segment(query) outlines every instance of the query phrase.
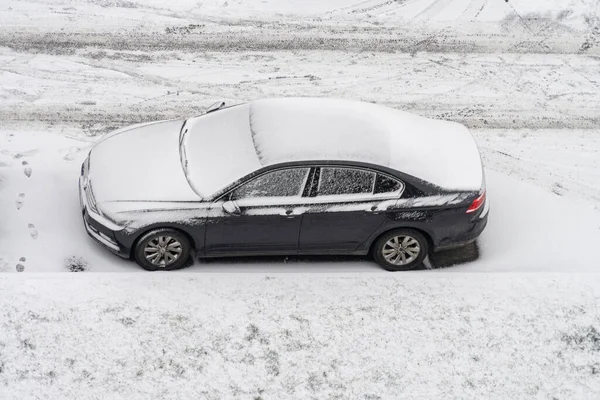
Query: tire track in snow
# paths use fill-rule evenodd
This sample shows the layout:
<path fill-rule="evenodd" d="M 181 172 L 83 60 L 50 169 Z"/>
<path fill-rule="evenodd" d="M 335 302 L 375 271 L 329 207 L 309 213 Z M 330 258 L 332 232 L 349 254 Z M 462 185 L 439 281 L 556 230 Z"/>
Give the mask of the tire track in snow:
<path fill-rule="evenodd" d="M 29 121 L 43 121 L 82 127 L 89 135 L 97 134 L 95 123 L 100 130 L 114 129 L 116 125 L 199 114 L 203 105 L 222 99 L 231 103 L 246 101 L 257 97 L 291 95 L 359 98 L 418 113 L 430 117 L 454 120 L 473 128 L 596 128 L 600 121 L 587 110 L 599 102 L 587 93 L 598 88 L 590 77 L 598 72 L 597 58 L 585 56 L 569 56 L 574 62 L 563 68 L 550 62 L 539 62 L 540 57 L 530 54 L 521 56 L 505 55 L 509 62 L 495 65 L 493 55 L 467 53 L 463 44 L 461 55 L 440 53 L 416 54 L 424 48 L 440 48 L 448 36 L 445 31 L 427 39 L 425 44 L 410 42 L 413 38 L 403 37 L 412 56 L 400 53 L 380 54 L 347 51 L 343 52 L 256 50 L 243 54 L 223 49 L 209 53 L 201 51 L 163 52 L 162 36 L 147 38 L 147 49 L 133 51 L 111 50 L 115 42 L 108 36 L 104 47 L 88 46 L 103 34 L 58 34 L 78 44 L 65 55 L 66 49 L 47 48 L 38 50 L 20 47 L 15 53 L 7 49 L 0 50 L 9 59 L 20 59 L 14 62 L 6 61 L 4 67 L 38 83 L 44 78 L 47 96 L 41 99 L 24 92 L 0 101 L 0 118 L 7 123 L 21 123 Z M 29 51 L 51 53 L 44 57 L 44 63 L 53 63 L 50 74 L 37 63 L 32 64 L 19 61 L 32 56 Z M 214 80 L 199 77 L 204 74 L 215 74 L 209 65 L 228 66 L 225 76 L 231 73 L 235 78 L 220 80 L 216 74 Z M 448 88 L 437 93 L 430 80 L 423 80 L 423 76 L 429 76 L 435 81 L 450 83 Z M 104 93 L 106 97 L 83 94 L 77 82 L 93 83 L 89 93 Z M 91 81 L 82 68 L 80 73 L 69 70 L 72 66 L 88 66 L 95 73 Z M 188 67 L 189 74 L 165 74 L 156 72 L 156 67 L 167 71 Z M 561 74 L 566 91 L 556 90 L 553 73 Z M 115 85 L 136 89 L 131 91 L 105 93 Z M 569 68 L 576 70 L 587 83 L 581 84 Z M 117 38 L 132 41 L 137 37 L 119 34 Z M 284 66 L 291 63 L 298 66 L 294 71 L 286 70 Z M 528 78 L 541 74 L 548 77 L 543 79 Z M 124 75 L 115 78 L 111 71 L 117 71 Z M 180 40 L 191 40 L 197 36 L 189 35 Z M 240 74 L 249 77 L 236 80 Z M 31 36 L 21 35 L 22 40 Z M 576 49 L 580 44 L 574 41 Z"/>
<path fill-rule="evenodd" d="M 422 11 L 417 14 L 413 19 L 430 19 L 436 16 L 454 0 L 433 0 L 435 1 Z"/>
<path fill-rule="evenodd" d="M 388 0 L 366 7 L 358 9 L 355 9 L 350 12 L 353 14 L 368 14 L 373 11 L 377 11 L 376 15 L 377 15 L 391 11 L 385 9 L 391 6 L 395 9 L 399 7 L 404 5 L 408 0 Z"/>
<path fill-rule="evenodd" d="M 327 12 L 329 14 L 337 12 L 347 12 L 351 13 L 356 9 L 359 7 L 365 7 L 366 4 L 372 3 L 377 1 L 379 0 L 364 0 L 362 1 L 334 9 Z"/>
<path fill-rule="evenodd" d="M 463 14 L 467 14 L 468 15 L 469 13 L 473 15 L 472 20 L 476 20 L 479 15 L 483 10 L 488 3 L 488 0 L 472 0 Z"/>
<path fill-rule="evenodd" d="M 402 26 L 392 26 L 343 28 L 314 26 L 294 33 L 278 27 L 260 29 L 251 33 L 244 31 L 211 32 L 207 31 L 182 34 L 170 34 L 162 32 L 123 32 L 105 33 L 83 32 L 54 32 L 50 33 L 14 32 L 0 29 L 0 47 L 6 47 L 25 54 L 40 53 L 62 55 L 73 55 L 77 50 L 86 49 L 153 52 L 169 51 L 201 52 L 205 51 L 226 52 L 313 50 L 355 52 L 410 52 L 414 51 L 487 53 L 498 52 L 529 53 L 562 53 L 577 54 L 587 37 L 587 32 L 564 31 L 536 32 L 528 27 L 526 34 L 517 37 L 509 31 L 500 31 L 488 34 L 475 27 L 473 31 L 457 32 L 448 25 L 443 35 L 435 43 L 425 40 L 438 32 L 439 28 L 424 26 Z M 550 43 L 552 49 L 536 46 L 541 40 Z M 600 49 L 592 46 L 587 52 L 600 54 Z M 551 20 L 551 25 L 557 24 Z"/>

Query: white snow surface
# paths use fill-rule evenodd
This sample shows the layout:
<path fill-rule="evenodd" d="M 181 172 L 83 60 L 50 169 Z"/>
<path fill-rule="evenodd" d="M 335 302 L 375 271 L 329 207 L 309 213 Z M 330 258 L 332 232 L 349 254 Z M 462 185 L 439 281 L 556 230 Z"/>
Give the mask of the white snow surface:
<path fill-rule="evenodd" d="M 590 249 L 600 242 L 600 175 L 597 168 L 600 138 L 599 131 L 571 131 L 567 134 L 550 131 L 523 131 L 509 135 L 504 131 L 474 131 L 476 137 L 487 145 L 482 147 L 483 157 L 491 166 L 486 172 L 488 199 L 491 205 L 488 225 L 479 240 L 480 256 L 478 260 L 447 269 L 447 271 L 582 272 L 600 272 L 597 256 Z M 0 155 L 0 210 L 0 272 L 17 272 L 16 264 L 24 265 L 25 272 L 53 272 L 68 271 L 65 260 L 70 257 L 84 257 L 88 271 L 143 272 L 135 263 L 121 260 L 96 243 L 85 233 L 79 206 L 77 181 L 81 164 L 93 143 L 92 139 L 67 137 L 78 134 L 77 129 L 44 126 L 38 130 L 0 131 L 0 141 L 3 149 Z M 376 265 L 366 259 L 298 261 L 287 264 L 276 258 L 267 260 L 250 258 L 241 262 L 234 260 L 222 260 L 218 262 L 196 262 L 187 272 L 253 272 L 262 273 L 275 271 L 334 272 L 365 272 L 386 273 Z M 562 246 L 556 246 L 557 238 L 561 240 Z M 24 173 L 29 167 L 30 177 Z M 575 231 L 578 235 L 564 235 Z M 554 138 L 550 143 L 544 138 Z"/>
<path fill-rule="evenodd" d="M 145 0 L 0 0 L 0 312 L 0 399 L 295 399 L 299 398 L 598 399 L 599 279 L 600 264 L 594 250 L 600 242 L 600 147 L 598 79 L 600 72 L 600 3 L 596 0 L 333 0 L 329 1 Z M 77 179 L 81 162 L 102 134 L 135 123 L 197 115 L 218 99 L 232 104 L 280 96 L 335 97 L 367 101 L 467 125 L 476 138 L 486 167 L 490 223 L 479 240 L 480 258 L 442 270 L 389 275 L 364 258 L 270 258 L 197 262 L 188 270 L 148 275 L 133 263 L 114 257 L 85 234 L 77 198 Z M 130 203 L 103 203 L 119 213 Z M 431 258 L 426 266 L 440 268 Z M 159 209 L 164 203 L 147 205 Z"/>
<path fill-rule="evenodd" d="M 102 203 L 116 201 L 199 201 L 200 197 L 194 192 L 187 181 L 180 159 L 179 144 L 179 135 L 183 120 L 173 120 L 144 125 L 107 136 L 92 149 L 90 155 L 90 172 L 89 177 L 97 203 L 102 209 Z"/>
<path fill-rule="evenodd" d="M 190 183 L 198 194 L 204 198 L 208 197 L 248 174 L 262 167 L 251 139 L 248 115 L 248 105 L 240 105 L 230 108 L 213 112 L 203 116 L 189 119 L 186 124 L 187 133 L 185 133 L 182 144 L 185 151 L 187 162 L 187 175 Z"/>
<path fill-rule="evenodd" d="M 174 2 L 165 2 L 161 0 L 42 0 L 32 1 L 7 2 L 0 17 L 0 23 L 9 26 L 35 26 L 39 24 L 73 27 L 83 30 L 102 28 L 113 28 L 117 26 L 134 26 L 151 27 L 153 22 L 160 25 L 181 21 L 191 23 L 202 17 L 223 18 L 254 18 L 258 17 L 275 19 L 290 18 L 318 18 L 322 20 L 360 21 L 369 20 L 396 22 L 410 21 L 434 23 L 439 22 L 499 22 L 518 15 L 529 20 L 540 19 L 554 20 L 576 27 L 584 26 L 588 18 L 598 10 L 597 0 L 512 0 L 508 1 L 464 0 L 306 0 L 299 1 L 285 0 L 238 1 L 234 0 L 178 0 Z M 126 21 L 116 21 L 126 15 Z M 152 20 L 147 19 L 148 14 L 153 16 Z M 92 22 L 86 26 L 85 20 Z"/>
<path fill-rule="evenodd" d="M 111 274 L 25 274 L 0 276 L 0 367 L 0 397 L 4 400 L 57 399 L 171 400 L 192 399 L 515 399 L 597 399 L 600 392 L 598 376 L 598 302 L 600 298 L 599 274 L 448 274 L 435 272 L 426 274 L 298 274 L 165 274 L 137 275 Z"/>

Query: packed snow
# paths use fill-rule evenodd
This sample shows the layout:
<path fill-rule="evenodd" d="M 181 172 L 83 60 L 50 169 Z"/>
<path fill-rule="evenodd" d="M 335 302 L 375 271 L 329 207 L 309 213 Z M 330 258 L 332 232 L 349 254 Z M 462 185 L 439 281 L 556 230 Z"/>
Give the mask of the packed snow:
<path fill-rule="evenodd" d="M 336 0 L 324 1 L 150 0 L 25 0 L 0 3 L 0 273 L 0 399 L 71 398 L 416 398 L 598 398 L 599 264 L 594 250 L 600 242 L 600 95 L 600 2 L 593 0 Z M 234 105 L 258 99 L 291 96 L 361 100 L 467 126 L 478 143 L 486 170 L 490 222 L 475 247 L 433 255 L 420 272 L 388 274 L 365 258 L 287 257 L 198 261 L 188 270 L 148 275 L 133 263 L 116 258 L 86 235 L 81 219 L 76 187 L 81 165 L 89 150 L 106 133 L 137 123 L 198 116 L 215 100 Z M 105 203 L 118 213 L 132 204 Z M 182 203 L 181 214 L 196 212 Z M 251 142 L 248 154 L 257 157 Z M 146 205 L 159 210 L 160 202 Z"/>

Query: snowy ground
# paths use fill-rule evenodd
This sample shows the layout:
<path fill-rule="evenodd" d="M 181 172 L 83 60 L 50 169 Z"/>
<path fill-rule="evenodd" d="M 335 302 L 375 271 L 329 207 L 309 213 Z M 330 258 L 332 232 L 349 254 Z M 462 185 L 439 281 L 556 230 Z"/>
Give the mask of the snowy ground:
<path fill-rule="evenodd" d="M 47 0 L 29 1 L 0 1 L 0 273 L 0 328 L 0 398 L 148 398 L 577 398 L 599 398 L 598 366 L 600 263 L 594 249 L 600 241 L 600 5 L 596 0 L 369 0 L 289 1 L 181 0 L 167 4 L 157 0 Z M 462 122 L 471 128 L 483 154 L 492 206 L 489 224 L 478 243 L 479 258 L 450 252 L 431 259 L 430 267 L 440 268 L 460 260 L 460 265 L 435 271 L 389 275 L 366 259 L 280 258 L 199 262 L 184 271 L 151 275 L 105 251 L 85 234 L 79 213 L 76 182 L 84 155 L 102 133 L 135 122 L 198 114 L 214 100 L 236 103 L 269 96 L 330 96 L 371 101 L 429 116 Z M 27 274 L 33 272 L 67 272 L 81 266 L 85 274 Z"/>
<path fill-rule="evenodd" d="M 487 170 L 488 191 L 493 210 L 490 214 L 489 225 L 479 241 L 481 256 L 478 261 L 466 264 L 451 271 L 600 271 L 596 253 L 588 251 L 600 238 L 600 130 L 547 130 L 543 131 L 475 130 L 475 135 L 480 143 Z M 126 262 L 114 256 L 88 237 L 82 226 L 76 182 L 80 172 L 80 165 L 93 141 L 69 138 L 77 129 L 65 128 L 62 134 L 49 132 L 53 127 L 45 129 L 0 132 L 5 147 L 0 155 L 0 171 L 5 178 L 1 184 L 0 209 L 4 210 L 0 220 L 0 234 L 3 238 L 0 256 L 0 271 L 17 271 L 18 264 L 27 271 L 45 272 L 66 271 L 65 260 L 72 257 L 85 259 L 90 271 L 142 271 L 133 263 Z M 296 271 L 300 268 L 310 271 L 333 271 L 342 272 L 363 271 L 384 272 L 367 260 L 354 259 L 337 261 L 315 259 L 312 263 L 282 263 L 282 258 L 263 260 L 222 260 L 218 262 L 199 262 L 188 271 L 207 272 L 230 271 Z M 579 235 L 564 235 L 575 230 Z M 560 246 L 555 245 L 560 237 Z"/>
<path fill-rule="evenodd" d="M 197 114 L 216 99 L 223 99 L 231 104 L 263 97 L 296 95 L 338 97 L 376 102 L 431 117 L 454 120 L 475 128 L 598 128 L 600 57 L 580 54 L 428 53 L 346 52 L 338 51 L 247 51 L 241 52 L 121 51 L 85 47 L 70 55 L 43 54 L 0 48 L 0 117 L 8 123 L 38 120 L 54 123 L 72 122 L 87 133 L 135 122 Z"/>
<path fill-rule="evenodd" d="M 335 275 L 279 274 L 156 275 L 72 274 L 65 280 L 60 274 L 16 275 L 0 277 L 0 398 L 5 399 L 286 399 L 430 399 L 449 398 L 472 399 L 596 399 L 600 389 L 598 302 L 600 298 L 600 276 L 586 274 L 584 282 L 578 275 L 468 274 L 418 273 L 374 275 L 362 274 Z"/>

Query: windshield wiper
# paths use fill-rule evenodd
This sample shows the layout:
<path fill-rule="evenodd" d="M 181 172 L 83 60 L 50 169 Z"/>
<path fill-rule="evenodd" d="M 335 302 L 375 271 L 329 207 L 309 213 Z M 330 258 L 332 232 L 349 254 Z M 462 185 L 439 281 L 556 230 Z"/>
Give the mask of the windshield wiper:
<path fill-rule="evenodd" d="M 188 120 L 185 120 L 181 128 L 179 136 L 179 143 L 180 161 L 185 174 L 186 174 L 187 177 L 187 169 L 188 163 L 184 145 L 183 143 L 188 130 L 186 126 Z"/>
<path fill-rule="evenodd" d="M 207 114 L 216 111 L 217 111 L 225 107 L 225 102 L 221 101 L 214 103 L 208 107 L 206 112 L 204 113 Z"/>

